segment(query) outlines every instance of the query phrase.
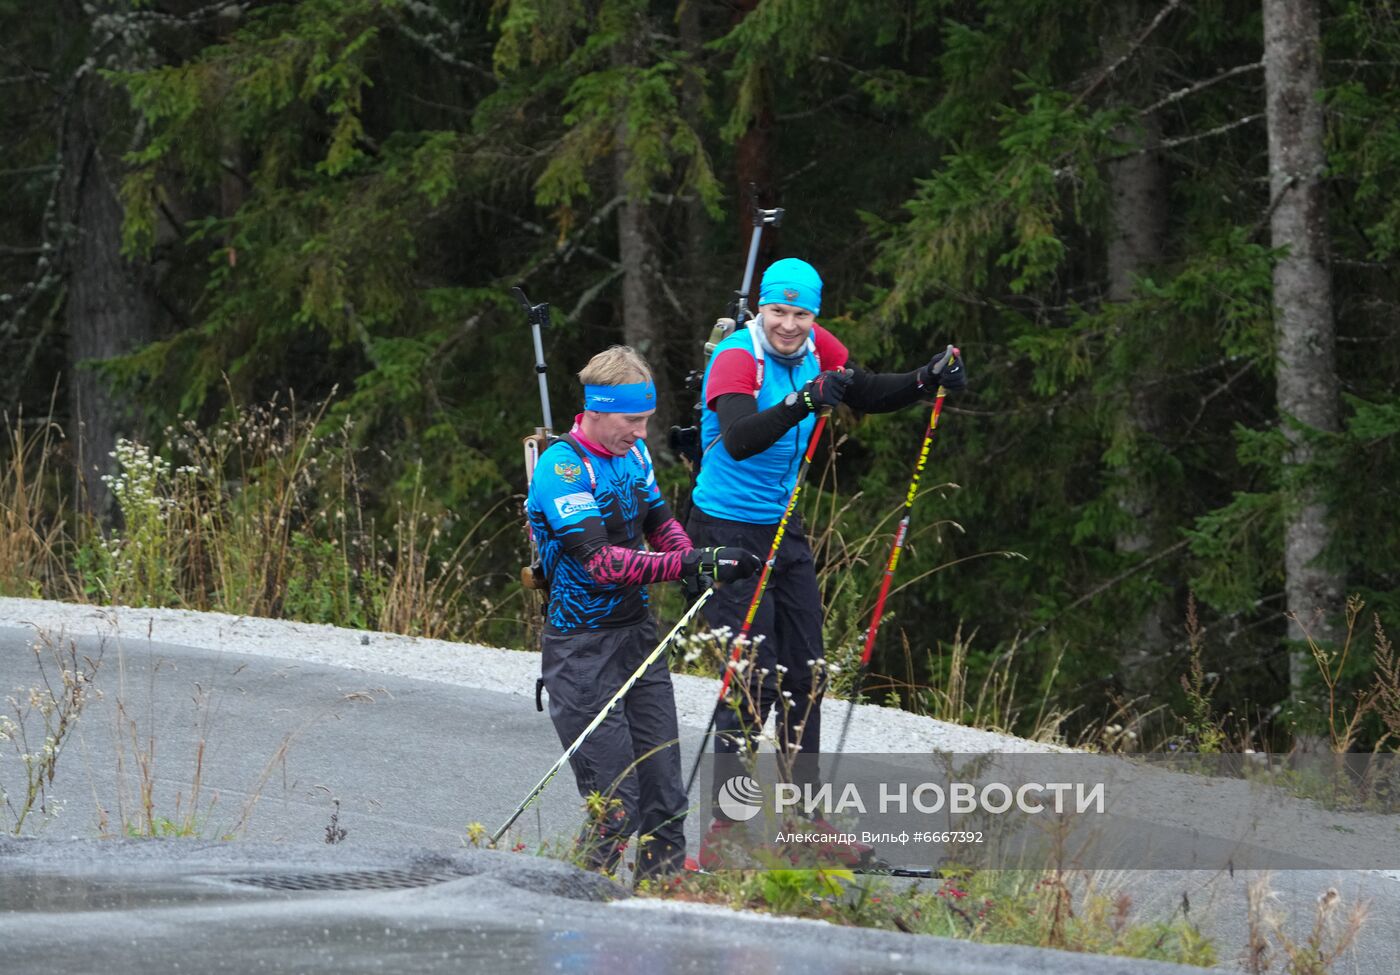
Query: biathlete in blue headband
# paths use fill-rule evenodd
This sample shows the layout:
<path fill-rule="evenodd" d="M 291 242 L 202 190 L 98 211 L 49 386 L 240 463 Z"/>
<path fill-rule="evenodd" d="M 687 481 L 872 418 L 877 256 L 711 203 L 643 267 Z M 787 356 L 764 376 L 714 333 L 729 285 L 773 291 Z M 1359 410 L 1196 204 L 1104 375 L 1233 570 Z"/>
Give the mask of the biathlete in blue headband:
<path fill-rule="evenodd" d="M 850 362 L 846 346 L 816 322 L 821 307 L 822 279 L 806 261 L 788 257 L 771 264 L 761 279 L 758 318 L 719 344 L 704 377 L 701 440 L 704 450 L 687 529 L 697 544 L 735 546 L 767 554 L 790 494 L 819 410 L 844 403 L 863 413 L 892 412 L 933 394 L 939 385 L 951 391 L 964 389 L 967 377 L 959 354 L 944 365 L 945 352 L 936 353 L 928 363 L 906 373 L 871 373 Z M 823 613 L 810 546 L 799 518 L 790 519 L 750 633 L 761 641 L 736 705 L 721 706 L 716 715 L 716 752 L 755 748 L 758 734 L 776 704 L 778 738 L 792 755 L 816 756 L 820 749 L 823 643 Z M 709 624 L 739 632 L 757 583 L 756 579 L 723 588 L 704 607 Z M 797 778 L 815 776 L 814 764 L 795 760 Z M 705 848 L 716 834 L 711 830 L 699 855 L 701 866 L 716 865 Z"/>
<path fill-rule="evenodd" d="M 656 392 L 648 365 L 633 349 L 617 346 L 595 356 L 579 374 L 586 395 L 571 431 L 540 454 L 525 507 L 550 590 L 542 649 L 542 676 L 549 695 L 550 717 L 564 746 L 572 743 L 655 647 L 658 637 L 647 607 L 647 583 L 704 578 L 726 584 L 751 576 L 762 565 L 760 557 L 735 547 L 695 548 L 660 494 L 645 441 L 647 419 L 654 413 Z M 688 804 L 682 780 L 674 697 L 666 657 L 660 657 L 570 759 L 581 797 L 596 791 L 621 803 L 599 821 L 585 825 L 580 841 L 586 863 L 611 872 L 616 866 L 627 838 L 637 832 L 652 838 L 636 857 L 638 879 L 681 870 L 685 857 L 684 820 Z"/>

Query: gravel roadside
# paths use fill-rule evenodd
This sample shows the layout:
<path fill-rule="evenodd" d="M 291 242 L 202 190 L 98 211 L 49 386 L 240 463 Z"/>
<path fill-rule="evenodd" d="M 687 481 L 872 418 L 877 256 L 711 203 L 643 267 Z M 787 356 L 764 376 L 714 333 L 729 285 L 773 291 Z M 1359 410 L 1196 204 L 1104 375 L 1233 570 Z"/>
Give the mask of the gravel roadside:
<path fill-rule="evenodd" d="M 0 626 L 41 628 L 51 634 L 118 636 L 125 641 L 142 640 L 309 662 L 458 685 L 509 694 L 533 696 L 540 661 L 537 653 L 290 621 L 183 610 L 83 605 L 21 598 L 0 598 Z M 1015 737 L 973 729 L 878 705 L 858 704 L 845 748 L 850 752 L 888 753 L 936 750 L 956 753 L 1050 751 L 1056 749 Z M 707 724 L 718 689 L 718 680 L 678 674 L 674 678 L 680 722 L 701 729 Z M 824 703 L 823 750 L 834 750 L 849 703 L 833 699 Z"/>

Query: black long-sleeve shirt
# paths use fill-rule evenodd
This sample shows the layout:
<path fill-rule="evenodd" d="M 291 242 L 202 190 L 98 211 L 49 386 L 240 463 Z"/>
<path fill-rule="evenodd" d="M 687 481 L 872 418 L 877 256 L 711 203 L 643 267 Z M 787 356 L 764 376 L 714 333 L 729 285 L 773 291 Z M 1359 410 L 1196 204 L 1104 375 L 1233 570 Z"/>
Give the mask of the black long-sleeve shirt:
<path fill-rule="evenodd" d="M 808 414 L 807 406 L 799 399 L 791 404 L 783 402 L 762 411 L 758 410 L 753 396 L 739 393 L 726 393 L 716 398 L 712 405 L 718 417 L 724 445 L 734 460 L 743 460 L 767 449 Z M 892 412 L 916 402 L 925 391 L 919 380 L 920 369 L 907 373 L 873 373 L 847 362 L 855 374 L 843 402 L 859 412 L 876 413 Z"/>

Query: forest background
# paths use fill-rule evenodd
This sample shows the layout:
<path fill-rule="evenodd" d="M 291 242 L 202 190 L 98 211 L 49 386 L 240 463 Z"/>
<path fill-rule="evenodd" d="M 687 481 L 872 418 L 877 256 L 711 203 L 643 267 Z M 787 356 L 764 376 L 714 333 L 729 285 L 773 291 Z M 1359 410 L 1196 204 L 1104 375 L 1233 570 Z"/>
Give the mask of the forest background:
<path fill-rule="evenodd" d="M 179 605 L 529 646 L 538 613 L 521 587 L 521 441 L 541 415 L 529 333 L 511 286 L 554 306 L 544 339 L 556 425 L 578 408 L 573 372 L 609 343 L 631 343 L 657 368 L 661 402 L 651 437 L 667 495 L 684 516 L 690 478 L 665 447 L 664 431 L 690 418 L 685 378 L 742 276 L 753 199 L 787 214 L 764 238 L 759 263 L 801 255 L 827 280 L 822 319 L 868 368 L 909 371 L 951 342 L 963 348 L 972 386 L 944 409 L 866 693 L 951 719 L 1107 744 L 1288 748 L 1297 734 L 1332 734 L 1333 747 L 1376 747 L 1400 723 L 1393 655 L 1381 625 L 1400 609 L 1400 341 L 1400 6 L 1390 0 L 1118 0 L 694 0 L 678 5 L 629 0 L 0 1 L 0 360 L 7 366 L 0 476 L 0 592 Z M 923 407 L 884 416 L 838 415 L 803 511 L 823 568 L 829 657 L 849 665 L 858 651 L 927 416 Z M 680 596 L 658 590 L 660 613 L 676 616 Z"/>

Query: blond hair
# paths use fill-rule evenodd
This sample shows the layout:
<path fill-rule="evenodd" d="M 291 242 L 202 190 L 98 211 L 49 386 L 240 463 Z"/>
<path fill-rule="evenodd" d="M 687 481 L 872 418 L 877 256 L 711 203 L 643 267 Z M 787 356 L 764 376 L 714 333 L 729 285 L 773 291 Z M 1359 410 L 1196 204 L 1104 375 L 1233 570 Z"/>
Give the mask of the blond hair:
<path fill-rule="evenodd" d="M 616 345 L 594 356 L 578 374 L 579 381 L 585 385 L 614 386 L 640 382 L 651 382 L 653 377 L 650 368 L 640 354 L 628 346 Z"/>

